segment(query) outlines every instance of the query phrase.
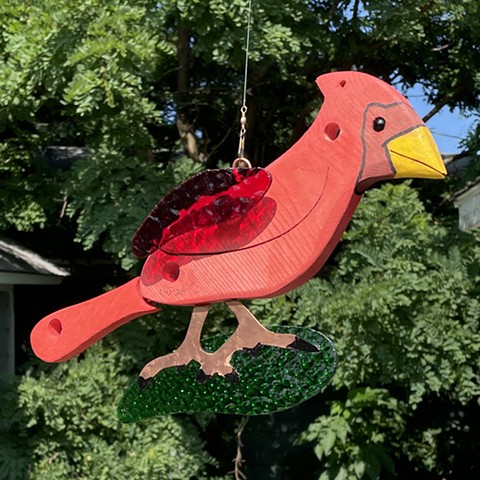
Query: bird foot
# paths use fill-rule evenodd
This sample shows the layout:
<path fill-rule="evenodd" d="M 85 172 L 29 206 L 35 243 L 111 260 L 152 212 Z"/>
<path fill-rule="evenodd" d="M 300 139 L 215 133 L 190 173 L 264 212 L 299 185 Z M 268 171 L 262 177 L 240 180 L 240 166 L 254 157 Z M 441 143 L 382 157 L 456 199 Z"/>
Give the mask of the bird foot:
<path fill-rule="evenodd" d="M 235 352 L 228 353 L 225 349 L 221 352 L 210 353 L 205 351 L 198 344 L 194 349 L 181 347 L 173 353 L 156 358 L 143 367 L 138 380 L 138 386 L 142 389 L 146 389 L 156 375 L 161 371 L 167 368 L 175 368 L 181 373 L 192 360 L 200 364 L 200 368 L 197 373 L 196 379 L 199 384 L 206 383 L 213 375 L 217 374 L 224 377 L 233 383 L 237 383 L 239 378 L 229 361 L 231 356 Z"/>

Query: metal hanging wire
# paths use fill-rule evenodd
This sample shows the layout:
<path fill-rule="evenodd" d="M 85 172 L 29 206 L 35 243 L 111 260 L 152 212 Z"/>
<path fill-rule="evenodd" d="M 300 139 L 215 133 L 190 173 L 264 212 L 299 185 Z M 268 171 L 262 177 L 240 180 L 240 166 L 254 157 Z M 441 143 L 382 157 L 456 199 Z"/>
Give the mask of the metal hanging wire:
<path fill-rule="evenodd" d="M 248 73 L 249 51 L 251 26 L 252 0 L 248 0 L 247 27 L 245 46 L 245 60 L 244 75 L 243 92 L 242 105 L 240 109 L 241 116 L 240 121 L 240 132 L 239 137 L 238 158 L 235 160 L 234 165 L 241 162 L 246 163 L 248 168 L 251 168 L 251 164 L 245 157 L 245 143 L 247 120 L 246 114 L 248 109 L 246 104 Z"/>

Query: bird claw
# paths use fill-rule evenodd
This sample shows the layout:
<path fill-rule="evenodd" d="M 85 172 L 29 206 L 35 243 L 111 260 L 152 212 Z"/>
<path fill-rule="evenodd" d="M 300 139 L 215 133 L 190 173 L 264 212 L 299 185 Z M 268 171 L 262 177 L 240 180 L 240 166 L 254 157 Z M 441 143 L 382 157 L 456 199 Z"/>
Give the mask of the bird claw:
<path fill-rule="evenodd" d="M 229 373 L 224 376 L 228 381 L 234 384 L 236 384 L 240 382 L 240 378 L 238 374 L 234 369 L 233 371 Z"/>
<path fill-rule="evenodd" d="M 208 375 L 200 368 L 197 373 L 196 376 L 196 380 L 198 384 L 203 384 L 207 382 L 212 376 L 210 375 Z"/>
<path fill-rule="evenodd" d="M 213 375 L 209 375 L 204 372 L 200 367 L 196 375 L 196 380 L 198 384 L 203 384 L 207 382 L 211 379 Z M 222 375 L 225 379 L 234 384 L 239 383 L 240 379 L 239 375 L 238 374 L 235 370 L 232 370 L 232 372 Z"/>
<path fill-rule="evenodd" d="M 144 378 L 141 376 L 139 376 L 138 379 L 138 384 L 139 388 L 143 390 L 146 389 L 153 379 L 153 377 L 148 378 Z"/>
<path fill-rule="evenodd" d="M 307 341 L 296 336 L 294 341 L 286 347 L 293 349 L 301 351 L 310 352 L 314 353 L 319 352 L 319 349 L 313 344 Z"/>
<path fill-rule="evenodd" d="M 257 356 L 259 353 L 260 349 L 262 345 L 261 343 L 257 343 L 253 348 L 244 347 L 242 350 L 253 356 Z"/>

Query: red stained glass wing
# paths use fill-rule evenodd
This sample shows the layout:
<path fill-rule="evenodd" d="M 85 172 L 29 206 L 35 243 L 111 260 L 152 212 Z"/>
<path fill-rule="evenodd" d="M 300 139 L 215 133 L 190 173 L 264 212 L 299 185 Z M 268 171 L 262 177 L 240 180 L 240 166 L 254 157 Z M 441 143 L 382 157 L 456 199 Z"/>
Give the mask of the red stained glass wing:
<path fill-rule="evenodd" d="M 164 252 L 173 255 L 195 255 L 221 253 L 240 249 L 255 239 L 267 226 L 272 220 L 276 211 L 276 202 L 269 198 L 263 198 L 251 208 L 241 216 L 236 216 L 231 219 L 190 230 L 180 234 L 171 238 L 161 245 L 160 249 Z"/>
<path fill-rule="evenodd" d="M 138 258 L 143 258 L 164 245 L 169 245 L 177 254 L 181 254 L 182 242 L 171 242 L 177 237 L 184 237 L 189 253 L 198 253 L 211 250 L 207 244 L 212 241 L 215 245 L 214 250 L 222 251 L 231 247 L 220 247 L 215 237 L 216 226 L 226 222 L 230 223 L 245 216 L 264 196 L 271 184 L 271 177 L 268 171 L 260 168 L 250 169 L 230 169 L 208 170 L 192 177 L 165 195 L 146 218 L 132 239 L 132 251 Z M 190 251 L 196 236 L 188 234 L 200 230 L 204 232 L 203 241 L 194 248 L 195 252 Z M 260 231 L 265 227 L 259 226 Z"/>

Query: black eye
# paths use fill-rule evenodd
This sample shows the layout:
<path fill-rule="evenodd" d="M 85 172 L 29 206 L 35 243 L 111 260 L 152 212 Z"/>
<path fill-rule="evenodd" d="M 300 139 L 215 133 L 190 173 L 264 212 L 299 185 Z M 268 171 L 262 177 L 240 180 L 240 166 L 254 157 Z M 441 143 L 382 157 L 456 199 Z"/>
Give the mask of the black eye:
<path fill-rule="evenodd" d="M 384 118 L 382 117 L 376 117 L 373 122 L 373 127 L 374 131 L 378 132 L 383 131 L 386 125 L 386 122 Z"/>

